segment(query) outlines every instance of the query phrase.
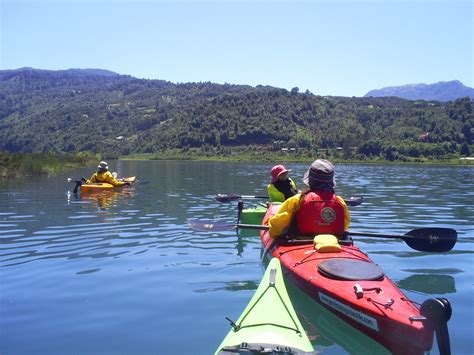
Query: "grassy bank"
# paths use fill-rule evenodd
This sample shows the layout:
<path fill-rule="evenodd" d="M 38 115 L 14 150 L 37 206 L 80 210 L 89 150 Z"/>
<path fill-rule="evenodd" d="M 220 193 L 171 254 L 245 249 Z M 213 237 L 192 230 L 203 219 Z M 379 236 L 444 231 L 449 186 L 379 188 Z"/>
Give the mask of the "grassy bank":
<path fill-rule="evenodd" d="M 143 160 L 195 160 L 247 162 L 267 162 L 271 163 L 288 162 L 294 162 L 309 163 L 318 158 L 327 159 L 335 163 L 371 163 L 394 164 L 461 165 L 469 165 L 474 166 L 474 159 L 462 159 L 458 156 L 434 157 L 403 157 L 399 159 L 390 161 L 378 156 L 374 157 L 350 156 L 342 150 L 321 150 L 317 151 L 300 149 L 299 151 L 274 151 L 262 146 L 249 146 L 245 147 L 220 148 L 170 149 L 158 151 L 154 153 L 130 155 L 120 159 Z"/>
<path fill-rule="evenodd" d="M 126 160 L 187 160 L 249 162 L 288 163 L 292 162 L 308 164 L 317 158 L 328 159 L 335 163 L 346 163 L 409 164 L 440 165 L 453 165 L 474 166 L 474 159 L 462 159 L 458 156 L 444 157 L 413 157 L 389 161 L 379 157 L 357 157 L 347 158 L 345 151 L 333 150 L 309 151 L 305 150 L 283 152 L 270 150 L 266 147 L 258 146 L 222 148 L 171 149 L 163 150 L 148 154 L 129 155 L 119 158 Z M 13 177 L 52 174 L 70 168 L 89 166 L 95 163 L 102 158 L 98 156 L 77 154 L 76 155 L 32 153 L 12 153 L 0 152 L 0 177 Z M 114 158 L 111 156 L 104 156 L 104 158 Z"/>
<path fill-rule="evenodd" d="M 90 165 L 92 161 L 97 161 L 96 157 L 76 155 L 44 154 L 42 153 L 14 153 L 0 152 L 0 177 L 14 177 L 51 174 L 65 169 L 85 166 Z"/>

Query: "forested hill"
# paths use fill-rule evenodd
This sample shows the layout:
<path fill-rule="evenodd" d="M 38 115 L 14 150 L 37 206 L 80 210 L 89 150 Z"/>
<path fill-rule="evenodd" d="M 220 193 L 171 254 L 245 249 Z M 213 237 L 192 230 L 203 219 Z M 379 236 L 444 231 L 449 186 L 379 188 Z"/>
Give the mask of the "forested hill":
<path fill-rule="evenodd" d="M 0 150 L 19 152 L 77 152 L 81 151 L 123 154 L 155 152 L 167 148 L 217 147 L 222 148 L 245 145 L 265 145 L 269 147 L 290 147 L 311 151 L 339 147 L 349 156 L 381 155 L 391 160 L 406 156 L 469 154 L 473 144 L 474 126 L 473 101 L 467 98 L 445 103 L 420 101 L 415 102 L 397 98 L 353 98 L 316 96 L 308 92 L 299 94 L 297 87 L 290 91 L 266 86 L 221 85 L 209 83 L 191 83 L 175 84 L 160 80 L 139 79 L 106 71 L 85 70 L 47 71 L 25 68 L 17 70 L 0 71 Z"/>

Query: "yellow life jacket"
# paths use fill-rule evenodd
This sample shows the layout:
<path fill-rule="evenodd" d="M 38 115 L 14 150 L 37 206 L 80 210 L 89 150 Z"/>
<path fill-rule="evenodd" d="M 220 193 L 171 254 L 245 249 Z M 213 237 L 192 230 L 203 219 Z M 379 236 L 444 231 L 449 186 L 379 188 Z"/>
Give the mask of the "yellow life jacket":
<path fill-rule="evenodd" d="M 103 172 L 99 171 L 95 173 L 94 173 L 90 179 L 87 183 L 108 183 L 116 187 L 124 185 L 124 183 L 125 182 L 116 180 L 113 176 L 109 171 L 105 171 Z"/>
<path fill-rule="evenodd" d="M 283 193 L 279 190 L 277 188 L 274 184 L 275 183 L 271 183 L 267 185 L 267 190 L 270 203 L 271 202 L 284 202 L 286 199 L 284 193 Z M 296 185 L 292 179 L 288 177 L 288 179 L 290 182 L 291 189 L 293 190 L 296 195 L 297 191 Z"/>

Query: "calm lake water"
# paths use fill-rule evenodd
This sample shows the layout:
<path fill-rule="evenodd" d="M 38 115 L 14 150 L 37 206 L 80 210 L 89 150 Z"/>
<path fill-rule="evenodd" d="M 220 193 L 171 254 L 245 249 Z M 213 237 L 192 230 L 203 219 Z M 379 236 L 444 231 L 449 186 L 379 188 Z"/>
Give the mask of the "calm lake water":
<path fill-rule="evenodd" d="M 188 229 L 187 220 L 196 218 L 211 219 L 233 223 L 237 215 L 236 204 L 220 204 L 213 199 L 216 193 L 264 194 L 271 165 L 208 162 L 141 161 L 113 161 L 108 165 L 121 176 L 137 175 L 142 181 L 129 191 L 92 197 L 82 197 L 68 194 L 74 187 L 66 178 L 89 177 L 94 168 L 76 170 L 50 177 L 28 178 L 10 181 L 0 180 L 0 354 L 212 354 L 230 328 L 225 316 L 235 320 L 250 299 L 264 271 L 260 258 L 260 242 L 255 232 L 198 232 Z M 336 165 L 337 189 L 342 196 L 364 195 L 364 205 L 351 208 L 352 230 L 403 234 L 413 228 L 434 226 L 456 228 L 460 239 L 451 253 L 433 254 L 414 251 L 402 241 L 377 238 L 357 238 L 357 243 L 411 299 L 420 302 L 432 297 L 447 297 L 452 304 L 453 313 L 449 326 L 453 354 L 474 354 L 473 308 L 474 262 L 474 169 L 464 167 L 434 167 L 355 165 Z M 316 350 L 326 354 L 352 354 L 385 353 L 380 346 L 323 310 L 294 287 L 290 286 L 290 295 Z M 300 187 L 306 164 L 287 164 Z M 439 353 L 435 343 L 432 354 Z"/>

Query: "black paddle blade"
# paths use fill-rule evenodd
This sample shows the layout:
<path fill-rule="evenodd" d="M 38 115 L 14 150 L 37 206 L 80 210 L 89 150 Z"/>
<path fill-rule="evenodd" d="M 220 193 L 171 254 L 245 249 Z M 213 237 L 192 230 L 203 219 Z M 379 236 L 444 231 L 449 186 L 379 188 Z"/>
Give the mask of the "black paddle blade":
<path fill-rule="evenodd" d="M 76 185 L 73 191 L 74 194 L 76 194 L 78 190 L 78 188 L 82 185 L 82 181 L 81 180 L 77 180 L 76 183 Z"/>
<path fill-rule="evenodd" d="M 363 196 L 350 196 L 352 197 L 344 198 L 344 200 L 347 206 L 357 206 L 362 204 L 363 200 Z"/>
<path fill-rule="evenodd" d="M 215 197 L 215 198 L 218 202 L 225 203 L 237 200 L 240 198 L 240 195 L 235 195 L 221 194 L 217 194 Z"/>
<path fill-rule="evenodd" d="M 435 252 L 446 252 L 452 250 L 457 240 L 457 234 L 456 230 L 447 228 L 420 228 L 412 230 L 406 234 L 407 237 L 403 239 L 409 246 L 418 251 Z"/>

